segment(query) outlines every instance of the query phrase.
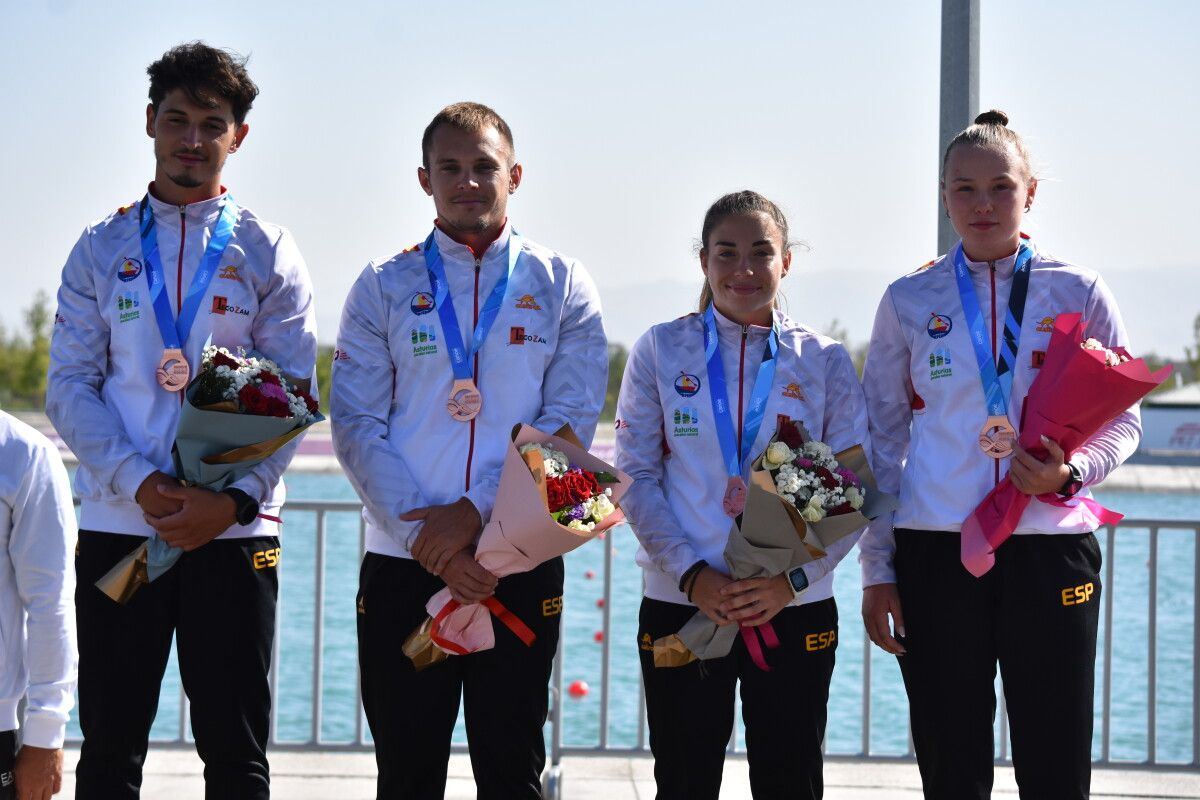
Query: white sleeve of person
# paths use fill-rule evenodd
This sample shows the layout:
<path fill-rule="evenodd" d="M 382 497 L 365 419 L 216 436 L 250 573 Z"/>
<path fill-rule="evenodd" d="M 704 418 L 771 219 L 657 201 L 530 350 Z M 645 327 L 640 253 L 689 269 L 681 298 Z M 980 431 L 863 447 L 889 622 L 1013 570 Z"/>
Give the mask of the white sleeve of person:
<path fill-rule="evenodd" d="M 42 748 L 59 748 L 63 744 L 68 714 L 73 705 L 77 671 L 77 648 L 73 597 L 75 584 L 73 559 L 78 535 L 68 476 L 55 447 L 42 434 L 0 412 L 0 539 L 4 546 L 0 556 L 0 643 L 4 652 L 0 670 L 0 731 L 17 728 L 17 707 L 22 695 L 28 700 L 21 726 L 23 743 Z"/>

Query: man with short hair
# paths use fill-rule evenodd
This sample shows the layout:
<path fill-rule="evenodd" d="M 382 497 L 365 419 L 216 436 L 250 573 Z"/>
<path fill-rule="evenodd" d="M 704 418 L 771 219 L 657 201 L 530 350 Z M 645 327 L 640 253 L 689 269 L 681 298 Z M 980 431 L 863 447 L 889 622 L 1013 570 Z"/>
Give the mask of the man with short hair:
<path fill-rule="evenodd" d="M 76 543 L 76 523 L 68 476 L 55 446 L 40 433 L 6 413 L 0 412 L 0 683 L 0 800 L 46 799 L 61 789 L 65 727 L 73 701 L 77 656 L 72 594 L 75 578 L 69 562 Z M 28 700 L 22 720 L 18 715 L 21 698 Z"/>
<path fill-rule="evenodd" d="M 307 379 L 313 375 L 316 346 L 310 279 L 289 231 L 260 219 L 234 201 L 220 182 L 225 159 L 241 147 L 249 131 L 244 119 L 258 91 L 240 58 L 197 42 L 174 47 L 151 66 L 145 131 L 154 140 L 155 176 L 144 198 L 87 227 L 63 268 L 51 353 L 46 412 L 79 460 L 77 488 L 82 500 L 76 600 L 80 637 L 80 722 L 84 738 L 77 772 L 77 798 L 138 798 L 147 743 L 174 634 L 198 752 L 205 765 L 206 798 L 268 798 L 269 772 L 266 756 L 271 700 L 268 680 L 278 586 L 276 559 L 261 558 L 262 553 L 278 554 L 283 473 L 296 448 L 289 444 L 221 492 L 180 485 L 173 473 L 171 452 L 188 374 L 196 375 L 206 340 L 219 347 L 256 351 L 277 362 L 287 375 Z M 173 568 L 119 605 L 93 585 L 121 559 L 154 534 L 185 552 Z"/>
<path fill-rule="evenodd" d="M 344 305 L 333 369 L 331 412 L 336 453 L 364 503 L 367 551 L 361 570 L 357 612 L 363 701 L 376 746 L 379 798 L 440 798 L 444 795 L 451 735 L 462 694 L 478 798 L 540 798 L 548 683 L 559 634 L 563 571 L 561 557 L 499 581 L 473 559 L 475 541 L 493 508 L 502 464 L 514 424 L 527 423 L 550 434 L 569 424 L 584 443 L 592 438 L 607 385 L 607 352 L 596 288 L 580 263 L 520 236 L 507 221 L 507 200 L 523 179 L 509 127 L 493 110 L 476 103 L 457 103 L 442 110 L 426 128 L 418 181 L 437 209 L 434 229 L 423 243 L 366 267 Z M 495 648 L 469 655 L 452 657 L 417 673 L 401 649 L 406 636 L 423 622 L 427 600 L 446 585 L 459 603 L 476 603 L 493 594 L 537 636 L 529 647 L 502 624 L 495 624 Z"/>

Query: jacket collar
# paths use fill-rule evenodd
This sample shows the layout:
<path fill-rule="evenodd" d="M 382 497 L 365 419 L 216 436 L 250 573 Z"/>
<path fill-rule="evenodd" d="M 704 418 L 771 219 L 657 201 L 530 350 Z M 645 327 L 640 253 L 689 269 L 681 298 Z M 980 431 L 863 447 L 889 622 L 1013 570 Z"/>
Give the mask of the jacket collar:
<path fill-rule="evenodd" d="M 222 185 L 222 193 L 213 198 L 181 206 L 167 203 L 157 198 L 152 191 L 152 183 L 147 192 L 157 224 L 179 227 L 181 216 L 189 227 L 196 225 L 207 225 L 215 221 L 220 213 L 221 207 L 229 191 Z"/>
<path fill-rule="evenodd" d="M 992 262 L 984 261 L 972 261 L 964 252 L 964 257 L 969 270 L 974 274 L 985 273 L 994 266 L 998 278 L 1010 278 L 1013 273 L 1018 251 L 1015 251 L 1010 255 Z M 1033 244 L 1030 240 L 1022 238 L 1022 243 L 1036 252 Z"/>
<path fill-rule="evenodd" d="M 714 303 L 713 310 L 719 336 L 723 338 L 740 337 L 743 330 L 742 324 L 730 319 L 721 313 Z M 771 328 L 757 325 L 750 325 L 745 327 L 748 342 L 766 338 L 770 332 Z M 774 310 L 773 319 L 778 322 L 779 310 Z"/>
<path fill-rule="evenodd" d="M 434 233 L 435 241 L 444 261 L 460 263 L 474 263 L 478 255 L 480 263 L 487 263 L 505 255 L 512 233 L 511 223 L 507 220 L 498 235 L 485 250 L 482 254 L 477 254 L 468 246 L 460 243 L 452 238 L 435 222 Z"/>

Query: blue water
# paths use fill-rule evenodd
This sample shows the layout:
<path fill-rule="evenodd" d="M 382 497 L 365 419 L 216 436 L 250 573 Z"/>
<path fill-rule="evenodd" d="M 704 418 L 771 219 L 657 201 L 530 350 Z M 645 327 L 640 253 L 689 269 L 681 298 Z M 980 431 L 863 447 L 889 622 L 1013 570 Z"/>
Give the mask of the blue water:
<path fill-rule="evenodd" d="M 1196 544 L 1190 531 L 1162 530 L 1158 543 L 1157 739 L 1157 761 L 1190 762 L 1192 733 L 1193 637 Z M 1113 597 L 1112 725 L 1110 757 L 1115 760 L 1145 761 L 1147 754 L 1149 536 L 1143 531 L 1123 530 L 1115 540 L 1114 581 L 1105 588 Z M 279 713 L 277 735 L 281 741 L 307 741 L 312 727 L 315 514 L 285 510 L 280 606 L 279 688 L 275 700 Z M 356 636 L 354 604 L 357 586 L 359 523 L 357 514 L 339 513 L 327 517 L 321 739 L 327 743 L 352 742 L 355 729 Z M 603 593 L 604 545 L 597 540 L 566 556 L 564 683 L 583 679 L 592 689 L 587 696 L 564 703 L 564 743 L 593 746 L 599 742 L 602 647 L 593 638 L 603 625 L 603 611 L 596 605 Z M 633 746 L 637 743 L 638 675 L 636 623 L 642 576 L 632 561 L 637 542 L 626 525 L 609 532 L 614 548 L 611 608 L 611 700 L 608 739 L 611 746 Z M 841 615 L 840 638 L 829 706 L 828 752 L 850 754 L 861 752 L 862 714 L 863 629 L 859 619 L 859 573 L 852 556 L 836 573 L 835 592 Z M 872 754 L 901 754 L 907 751 L 907 706 L 895 658 L 871 648 Z M 1131 518 L 1200 519 L 1200 498 L 1191 495 L 1105 492 L 1098 499 Z M 344 476 L 300 473 L 287 476 L 290 498 L 311 500 L 356 500 Z M 173 653 L 152 737 L 173 738 L 179 730 L 179 686 Z M 1102 674 L 1097 666 L 1095 756 L 1101 756 Z M 466 742 L 460 719 L 455 741 Z M 1100 652 L 1105 646 L 1102 614 Z"/>

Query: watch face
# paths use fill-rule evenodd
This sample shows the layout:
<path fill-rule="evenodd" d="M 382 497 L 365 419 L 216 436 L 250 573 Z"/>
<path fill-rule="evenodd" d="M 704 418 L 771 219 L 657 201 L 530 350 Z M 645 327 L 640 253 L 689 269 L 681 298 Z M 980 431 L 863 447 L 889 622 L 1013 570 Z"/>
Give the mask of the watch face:
<path fill-rule="evenodd" d="M 808 582 L 806 573 L 801 568 L 797 568 L 788 573 L 789 581 L 794 591 L 799 592 L 807 588 Z"/>

